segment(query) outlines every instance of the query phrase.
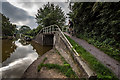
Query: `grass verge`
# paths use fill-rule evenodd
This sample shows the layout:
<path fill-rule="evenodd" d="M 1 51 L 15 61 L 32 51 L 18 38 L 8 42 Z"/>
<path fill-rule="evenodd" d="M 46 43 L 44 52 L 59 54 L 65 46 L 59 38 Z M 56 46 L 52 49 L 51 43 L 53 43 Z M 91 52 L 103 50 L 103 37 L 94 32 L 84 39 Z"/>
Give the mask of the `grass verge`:
<path fill-rule="evenodd" d="M 45 64 L 41 63 L 38 67 L 39 71 L 42 67 L 47 67 L 49 69 L 56 69 L 60 72 L 64 74 L 66 76 L 70 78 L 77 78 L 77 77 L 73 71 L 72 70 L 72 69 L 69 64 L 60 65 L 56 64 Z"/>
<path fill-rule="evenodd" d="M 113 58 L 119 62 L 120 62 L 120 49 L 116 49 L 116 48 L 110 45 L 111 43 L 113 46 L 113 41 L 110 39 L 106 39 L 106 40 L 101 42 L 101 40 L 100 42 L 98 37 L 98 40 L 94 38 L 88 37 L 89 36 L 85 37 L 87 36 L 83 34 L 76 35 L 78 36 L 76 37 L 81 38 L 87 41 L 88 43 L 93 45 L 102 51 L 106 54 Z M 119 44 L 118 42 L 117 44 Z M 114 44 L 115 46 L 115 43 Z"/>
<path fill-rule="evenodd" d="M 106 79 L 110 79 L 113 80 L 111 79 L 118 80 L 116 76 L 106 67 L 102 64 L 92 55 L 83 48 L 77 44 L 74 40 L 72 40 L 69 36 L 65 35 L 68 40 L 69 40 L 73 47 L 80 55 L 85 61 L 87 61 L 91 69 L 95 71 L 97 75 L 97 78 Z"/>
<path fill-rule="evenodd" d="M 49 69 L 56 69 L 60 72 L 62 73 L 69 78 L 78 78 L 74 71 L 72 69 L 70 65 L 71 64 L 68 64 L 65 60 L 60 54 L 58 51 L 56 52 L 61 56 L 61 60 L 65 63 L 63 65 L 55 64 L 44 64 L 44 63 L 47 58 L 44 58 L 43 62 L 38 66 L 38 73 L 40 71 L 42 67 L 47 67 Z"/>

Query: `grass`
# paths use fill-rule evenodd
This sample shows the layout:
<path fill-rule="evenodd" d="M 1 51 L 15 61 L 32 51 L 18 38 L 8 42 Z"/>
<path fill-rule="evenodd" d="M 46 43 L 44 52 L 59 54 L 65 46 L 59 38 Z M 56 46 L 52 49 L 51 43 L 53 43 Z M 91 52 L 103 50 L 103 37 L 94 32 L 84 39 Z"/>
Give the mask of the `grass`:
<path fill-rule="evenodd" d="M 97 76 L 97 78 L 106 79 L 104 78 L 111 79 L 118 80 L 114 74 L 106 67 L 102 64 L 92 55 L 83 48 L 76 43 L 75 41 L 70 38 L 71 37 L 66 36 L 68 40 L 69 40 L 73 47 L 80 55 L 86 62 L 87 60 L 88 65 L 89 63 L 90 68 L 96 72 Z"/>
<path fill-rule="evenodd" d="M 57 49 L 56 48 L 56 52 L 61 56 L 61 60 L 62 60 L 64 64 L 69 64 L 65 61 L 64 57 L 62 57 Z"/>
<path fill-rule="evenodd" d="M 102 42 L 99 41 L 92 38 L 89 38 L 84 35 L 80 35 L 82 34 L 76 36 L 79 38 L 81 38 L 87 41 L 88 43 L 93 45 L 102 51 L 106 54 L 113 58 L 119 62 L 120 62 L 120 50 L 115 48 L 115 47 L 108 45 L 110 44 L 114 41 L 108 39 L 108 41 L 106 40 Z"/>
<path fill-rule="evenodd" d="M 43 61 L 43 64 L 47 59 L 47 57 L 45 57 Z"/>
<path fill-rule="evenodd" d="M 24 37 L 26 36 L 31 38 L 32 40 L 33 38 L 33 36 L 27 35 L 22 34 L 23 38 Z"/>
<path fill-rule="evenodd" d="M 74 71 L 72 69 L 70 65 L 71 64 L 68 64 L 65 60 L 60 54 L 57 50 L 56 50 L 59 55 L 61 56 L 61 60 L 62 60 L 64 64 L 63 65 L 55 64 L 44 64 L 44 63 L 47 58 L 44 58 L 43 62 L 38 66 L 38 73 L 40 71 L 42 67 L 47 67 L 49 69 L 56 69 L 60 72 L 62 73 L 69 78 L 78 78 Z"/>
<path fill-rule="evenodd" d="M 42 65 L 47 59 L 47 57 L 45 57 L 41 63 Z M 38 72 L 41 70 L 42 66 L 39 65 L 38 68 Z"/>
<path fill-rule="evenodd" d="M 47 67 L 49 69 L 56 69 L 60 72 L 64 74 L 66 76 L 70 78 L 77 78 L 77 77 L 73 71 L 69 64 L 60 65 L 56 64 L 45 64 L 41 63 L 38 67 L 39 71 L 42 67 Z"/>

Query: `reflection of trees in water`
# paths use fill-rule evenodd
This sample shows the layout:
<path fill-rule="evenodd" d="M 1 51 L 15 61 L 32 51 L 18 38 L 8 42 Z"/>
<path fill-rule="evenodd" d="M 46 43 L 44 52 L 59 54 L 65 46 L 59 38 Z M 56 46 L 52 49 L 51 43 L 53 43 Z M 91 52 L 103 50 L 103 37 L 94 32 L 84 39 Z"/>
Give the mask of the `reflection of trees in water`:
<path fill-rule="evenodd" d="M 11 40 L 9 40 L 5 39 L 7 40 L 2 40 L 2 62 L 5 61 L 9 56 L 10 58 L 10 53 L 13 53 L 17 47 L 15 44 L 15 41 Z"/>
<path fill-rule="evenodd" d="M 31 43 L 27 41 L 21 39 L 19 42 L 24 46 L 29 45 Z"/>
<path fill-rule="evenodd" d="M 52 46 L 43 46 L 33 41 L 30 42 L 33 47 L 34 51 L 35 49 L 36 51 L 39 55 L 41 55 L 52 49 Z"/>
<path fill-rule="evenodd" d="M 2 62 L 5 61 L 9 56 L 10 58 L 10 54 L 14 52 L 15 52 L 15 51 L 17 47 L 15 44 L 15 41 L 11 40 L 9 40 L 5 39 L 7 40 L 2 40 Z M 29 42 L 28 42 L 21 40 L 19 41 L 23 46 L 31 44 L 33 48 L 33 50 L 37 50 L 35 51 L 40 55 L 41 55 L 50 50 L 51 48 L 52 50 L 52 46 L 43 46 L 33 41 Z"/>

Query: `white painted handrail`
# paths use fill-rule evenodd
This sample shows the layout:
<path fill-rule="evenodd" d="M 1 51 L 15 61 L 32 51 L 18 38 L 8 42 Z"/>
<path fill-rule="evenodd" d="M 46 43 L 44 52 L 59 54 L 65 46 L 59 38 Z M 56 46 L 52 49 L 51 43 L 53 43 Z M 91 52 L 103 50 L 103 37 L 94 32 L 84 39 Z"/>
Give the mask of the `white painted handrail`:
<path fill-rule="evenodd" d="M 41 29 L 41 30 L 37 35 L 41 34 L 41 33 L 45 34 L 54 33 L 56 31 L 58 31 L 61 35 L 59 36 L 63 36 L 61 37 L 65 39 L 65 42 L 66 40 L 69 46 L 68 47 L 73 51 L 76 58 L 79 63 L 88 75 L 88 77 L 94 76 L 97 75 L 93 72 L 95 71 L 92 71 L 84 61 L 80 58 L 78 53 L 76 51 L 68 40 L 65 36 L 63 32 L 61 30 L 58 25 L 50 25 L 52 26 L 45 27 Z"/>
<path fill-rule="evenodd" d="M 39 34 L 42 33 L 47 34 L 48 33 L 52 33 L 56 31 L 59 31 L 64 38 L 67 42 L 69 44 L 70 48 L 72 48 L 75 53 L 76 53 L 76 56 L 80 56 L 79 55 L 76 51 L 75 49 L 73 49 L 73 46 L 71 44 L 65 36 L 63 32 L 61 30 L 58 25 L 50 25 L 50 26 L 42 28 L 39 33 Z"/>

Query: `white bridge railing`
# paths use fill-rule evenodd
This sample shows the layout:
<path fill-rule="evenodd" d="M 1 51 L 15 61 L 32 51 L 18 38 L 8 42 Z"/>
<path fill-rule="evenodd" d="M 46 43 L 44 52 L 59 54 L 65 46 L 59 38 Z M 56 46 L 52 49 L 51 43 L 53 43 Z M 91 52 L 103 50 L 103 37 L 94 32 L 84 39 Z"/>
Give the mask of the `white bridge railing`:
<path fill-rule="evenodd" d="M 39 34 L 43 33 L 44 34 L 51 34 L 57 31 L 61 31 L 59 27 L 57 26 L 59 25 L 50 25 L 52 26 L 45 27 L 40 30 Z"/>
<path fill-rule="evenodd" d="M 69 45 L 69 47 L 73 49 L 74 52 L 75 52 L 78 57 L 80 55 L 76 52 L 75 48 L 74 50 L 73 47 L 66 37 L 65 36 L 63 32 L 61 30 L 58 25 L 50 25 L 52 26 L 45 27 L 41 29 L 41 31 L 36 35 L 42 34 L 40 33 L 45 34 L 51 34 L 55 32 L 59 32 L 60 36 L 61 36 L 66 40 Z"/>
<path fill-rule="evenodd" d="M 80 64 L 85 71 L 87 73 L 88 77 L 96 76 L 96 72 L 95 74 L 94 71 L 92 71 L 89 67 L 84 61 L 83 59 L 82 61 L 82 59 L 76 51 L 68 40 L 65 36 L 63 32 L 61 30 L 58 25 L 50 25 L 52 26 L 45 27 L 41 29 L 41 31 L 36 35 L 43 34 L 55 34 L 53 33 L 57 32 L 61 38 L 62 39 L 64 40 L 67 45 L 67 46 L 72 53 L 72 54 L 74 57 L 74 58 L 78 63 L 79 64 Z"/>
<path fill-rule="evenodd" d="M 47 27 L 42 28 L 40 32 L 39 31 L 38 35 L 42 33 L 45 34 L 50 34 L 55 32 L 59 32 L 61 35 L 59 36 L 61 36 L 66 40 L 69 45 L 69 47 L 73 49 L 74 52 L 75 52 L 78 57 L 80 55 L 76 52 L 75 48 L 74 50 L 73 47 L 66 37 L 65 36 L 63 32 L 61 30 L 58 25 L 52 25 Z"/>

